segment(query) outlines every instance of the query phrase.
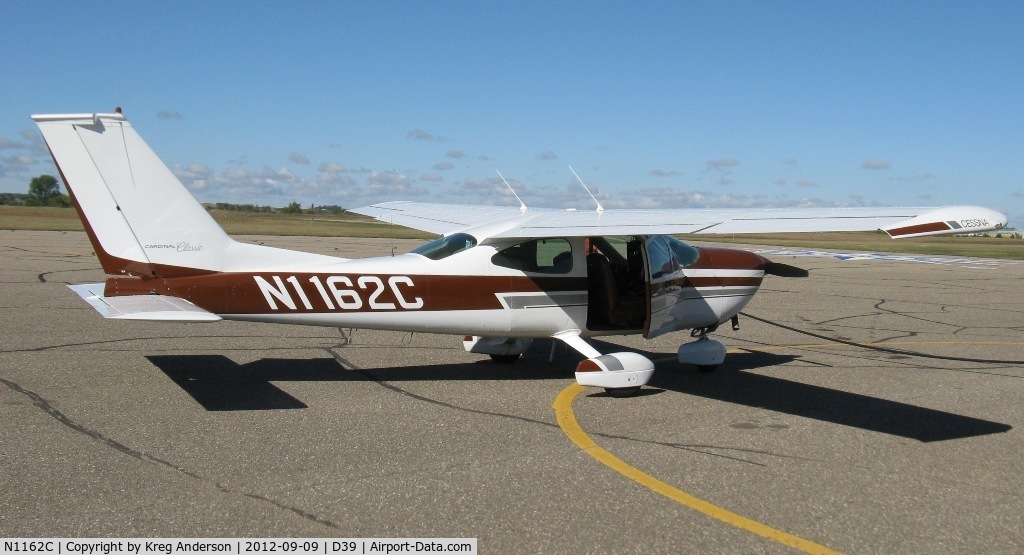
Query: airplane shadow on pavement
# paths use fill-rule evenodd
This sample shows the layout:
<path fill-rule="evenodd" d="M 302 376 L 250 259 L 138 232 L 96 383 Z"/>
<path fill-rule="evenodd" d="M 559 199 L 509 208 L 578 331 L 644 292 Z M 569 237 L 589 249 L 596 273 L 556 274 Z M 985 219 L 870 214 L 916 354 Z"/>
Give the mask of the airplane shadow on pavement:
<path fill-rule="evenodd" d="M 161 355 L 145 357 L 208 411 L 275 410 L 309 408 L 306 404 L 276 386 L 271 382 L 290 382 L 317 381 L 323 382 L 358 381 L 398 382 L 403 381 L 427 381 L 572 379 L 576 361 L 555 362 L 549 365 L 546 359 L 527 359 L 514 364 L 499 364 L 486 359 L 467 364 L 432 365 L 352 370 L 343 368 L 335 358 L 290 359 L 267 358 L 240 365 L 224 355 Z"/>
<path fill-rule="evenodd" d="M 1013 429 L 1010 425 L 880 398 L 754 373 L 747 370 L 778 365 L 800 358 L 795 356 L 755 352 L 729 354 L 725 363 L 715 373 L 703 374 L 693 371 L 656 371 L 648 386 L 690 395 L 792 415 L 926 442 L 940 441 L 1001 433 Z"/>
<path fill-rule="evenodd" d="M 1009 431 L 1012 427 L 1006 424 L 904 403 L 749 372 L 758 368 L 779 366 L 797 360 L 797 356 L 755 352 L 731 354 L 716 372 L 705 374 L 672 361 L 661 364 L 643 393 L 650 395 L 667 391 L 772 411 L 927 442 L 973 437 Z M 271 382 L 332 381 L 514 380 L 519 379 L 546 379 L 571 380 L 578 356 L 558 356 L 549 364 L 546 350 L 534 347 L 516 364 L 500 364 L 487 360 L 464 364 L 432 365 L 356 370 L 345 369 L 333 358 L 297 359 L 263 359 L 241 365 L 222 355 L 163 355 L 145 357 L 208 411 L 304 409 L 308 406 Z M 595 346 L 605 352 L 622 348 L 595 340 Z M 652 359 L 664 358 L 666 354 L 638 351 Z M 609 398 L 609 402 L 630 402 L 626 399 Z M 595 391 L 594 396 L 605 396 L 604 392 Z"/>

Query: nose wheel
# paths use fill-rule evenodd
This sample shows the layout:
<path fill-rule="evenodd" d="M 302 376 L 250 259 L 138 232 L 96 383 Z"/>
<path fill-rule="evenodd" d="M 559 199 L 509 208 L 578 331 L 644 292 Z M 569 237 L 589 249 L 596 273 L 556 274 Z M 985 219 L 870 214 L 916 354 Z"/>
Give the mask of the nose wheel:
<path fill-rule="evenodd" d="M 633 397 L 639 394 L 642 387 L 638 386 L 633 387 L 615 388 L 605 388 L 605 392 L 610 396 L 614 398 L 626 398 Z"/>
<path fill-rule="evenodd" d="M 694 335 L 699 338 L 695 341 L 681 345 L 678 350 L 678 359 L 680 363 L 694 365 L 702 373 L 714 372 L 724 361 L 726 350 L 725 346 L 721 342 L 707 338 L 707 329 L 694 330 Z"/>

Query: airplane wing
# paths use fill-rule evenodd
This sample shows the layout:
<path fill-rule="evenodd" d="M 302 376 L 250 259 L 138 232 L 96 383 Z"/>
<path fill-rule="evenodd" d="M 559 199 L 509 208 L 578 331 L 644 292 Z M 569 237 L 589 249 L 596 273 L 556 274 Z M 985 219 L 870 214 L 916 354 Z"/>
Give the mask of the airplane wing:
<path fill-rule="evenodd" d="M 438 234 L 445 235 L 484 224 L 521 217 L 524 213 L 518 208 L 495 206 L 435 204 L 401 201 L 391 201 L 350 210 L 352 212 L 370 216 L 380 221 L 399 225 Z"/>
<path fill-rule="evenodd" d="M 885 230 L 893 238 L 970 233 L 1000 229 L 1006 225 L 1006 216 L 994 210 L 973 206 L 738 209 L 610 209 L 602 212 L 546 209 L 521 210 L 513 207 L 432 204 L 411 202 L 385 202 L 353 210 L 380 220 L 444 235 L 486 226 L 495 231 L 488 238 L 523 238 L 557 236 L 694 234 L 725 234 Z"/>
<path fill-rule="evenodd" d="M 84 299 L 105 318 L 139 320 L 181 322 L 203 322 L 220 321 L 221 317 L 205 310 L 182 298 L 162 295 L 139 295 L 104 297 L 104 283 L 91 284 L 69 285 L 68 287 Z"/>

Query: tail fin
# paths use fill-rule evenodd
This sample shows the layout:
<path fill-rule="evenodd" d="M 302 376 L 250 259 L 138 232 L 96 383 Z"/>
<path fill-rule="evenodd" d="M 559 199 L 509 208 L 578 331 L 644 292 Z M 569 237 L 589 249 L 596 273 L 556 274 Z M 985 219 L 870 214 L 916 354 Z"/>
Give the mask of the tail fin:
<path fill-rule="evenodd" d="M 145 278 L 193 275 L 222 271 L 225 251 L 233 241 L 187 190 L 120 113 L 108 114 L 33 115 L 77 209 L 98 257 L 106 274 L 139 276 Z"/>

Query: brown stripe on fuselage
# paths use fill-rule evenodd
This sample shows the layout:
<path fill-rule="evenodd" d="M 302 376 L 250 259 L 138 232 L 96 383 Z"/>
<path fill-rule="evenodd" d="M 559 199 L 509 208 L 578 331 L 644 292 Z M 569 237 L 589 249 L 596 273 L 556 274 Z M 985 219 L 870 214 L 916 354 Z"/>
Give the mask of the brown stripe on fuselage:
<path fill-rule="evenodd" d="M 922 224 L 889 230 L 886 231 L 890 236 L 894 237 L 922 233 L 945 231 L 952 229 L 946 222 L 934 222 L 932 223 Z"/>
<path fill-rule="evenodd" d="M 215 314 L 366 312 L 389 310 L 449 311 L 454 310 L 499 310 L 504 308 L 497 295 L 501 293 L 551 293 L 588 290 L 587 277 L 551 276 L 536 277 L 386 274 L 333 274 L 270 272 L 246 273 L 209 273 L 197 275 L 166 275 L 150 279 L 112 278 L 107 280 L 104 294 L 111 297 L 133 295 L 159 294 L 183 298 Z M 701 257 L 693 269 L 762 270 L 766 260 L 758 255 L 743 250 L 701 247 Z M 763 278 L 723 276 L 695 277 L 681 276 L 662 286 L 705 288 L 710 287 L 760 286 Z M 343 309 L 328 284 L 328 278 L 343 278 L 348 281 L 336 282 L 336 288 L 342 291 L 345 300 L 360 299 L 360 308 Z M 265 294 L 257 282 L 257 277 L 270 287 L 290 301 L 285 302 L 271 294 Z M 403 308 L 402 300 L 408 305 L 415 304 L 417 308 Z M 371 305 L 371 295 L 377 307 Z M 393 285 L 391 278 L 399 278 Z M 360 277 L 366 281 L 360 286 Z"/>
<path fill-rule="evenodd" d="M 685 288 L 689 287 L 696 288 L 721 287 L 738 287 L 742 286 L 759 287 L 763 281 L 763 277 L 698 277 L 685 276 L 663 282 L 658 285 L 664 287 L 668 287 L 672 286 Z"/>
<path fill-rule="evenodd" d="M 763 271 L 765 266 L 769 261 L 760 255 L 743 250 L 713 247 L 696 247 L 701 253 L 697 262 L 683 270 L 730 270 Z M 662 287 L 692 287 L 696 288 L 750 286 L 759 287 L 764 277 L 742 276 L 681 276 L 681 277 L 661 283 Z"/>
<path fill-rule="evenodd" d="M 206 310 L 218 314 L 309 313 L 326 312 L 381 312 L 380 308 L 371 308 L 370 297 L 380 290 L 375 299 L 377 305 L 394 305 L 396 310 L 446 311 L 451 310 L 489 310 L 504 309 L 495 293 L 583 291 L 587 289 L 586 277 L 554 277 L 399 275 L 412 281 L 412 286 L 402 281 L 397 286 L 404 300 L 410 304 L 422 298 L 422 306 L 415 309 L 403 309 L 389 282 L 394 274 L 355 274 L 269 273 L 221 273 L 210 275 L 145 280 L 122 278 L 107 279 L 104 296 L 159 294 L 184 298 Z M 361 301 L 361 307 L 354 309 L 342 309 L 331 291 L 326 285 L 327 279 L 335 276 L 347 278 L 352 285 L 338 285 L 339 289 L 354 292 Z M 273 278 L 280 277 L 280 283 L 296 308 L 291 310 L 283 302 L 275 301 L 278 309 L 273 309 L 255 279 L 257 275 L 275 287 L 279 282 Z M 359 286 L 359 277 L 379 278 L 383 288 L 370 281 L 365 288 Z M 334 308 L 329 306 L 311 278 L 319 280 Z M 297 283 L 312 308 L 307 308 L 295 288 Z"/>
<path fill-rule="evenodd" d="M 696 263 L 687 268 L 694 269 L 714 269 L 737 270 L 762 270 L 769 261 L 760 255 L 745 250 L 715 247 L 696 247 L 701 254 Z"/>

